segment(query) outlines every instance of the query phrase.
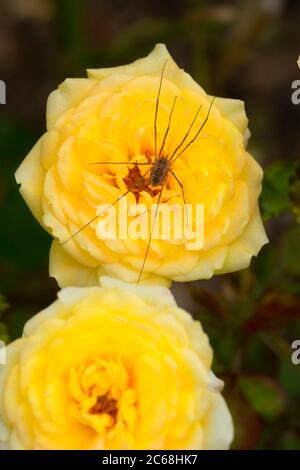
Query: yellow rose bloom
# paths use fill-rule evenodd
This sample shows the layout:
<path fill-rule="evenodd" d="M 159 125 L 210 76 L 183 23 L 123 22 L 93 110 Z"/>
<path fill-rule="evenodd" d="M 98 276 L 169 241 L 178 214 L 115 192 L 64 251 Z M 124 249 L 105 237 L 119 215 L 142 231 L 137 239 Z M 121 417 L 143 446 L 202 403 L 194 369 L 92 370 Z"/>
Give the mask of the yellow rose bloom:
<path fill-rule="evenodd" d="M 245 148 L 248 133 L 248 122 L 242 101 L 220 98 L 212 99 L 189 75 L 177 66 L 164 45 L 158 44 L 148 56 L 129 65 L 88 71 L 88 78 L 66 80 L 49 97 L 47 107 L 47 131 L 34 147 L 16 172 L 17 182 L 21 184 L 20 191 L 35 217 L 55 238 L 50 253 L 50 275 L 56 278 L 60 286 L 92 286 L 98 284 L 100 276 L 109 275 L 127 282 L 136 282 L 143 265 L 149 239 L 103 239 L 97 230 L 97 207 L 102 204 L 113 204 L 128 190 L 128 200 L 148 205 L 158 202 L 159 194 L 146 181 L 150 166 L 138 166 L 133 163 L 152 163 L 163 146 L 163 156 L 169 159 L 187 134 L 186 143 L 195 136 L 201 125 L 205 125 L 195 140 L 175 159 L 168 174 L 160 202 L 171 205 L 175 203 L 183 205 L 182 190 L 173 172 L 181 183 L 187 204 L 204 206 L 204 243 L 199 249 L 187 250 L 187 240 L 158 239 L 152 241 L 141 278 L 142 283 L 169 285 L 171 281 L 187 281 L 209 278 L 213 275 L 239 270 L 248 266 L 251 259 L 267 241 L 259 211 L 258 202 L 263 174 L 260 167 Z M 156 107 L 158 107 L 156 133 L 154 127 Z M 163 144 L 168 123 L 170 128 Z M 158 102 L 158 91 L 161 80 L 161 91 Z M 195 116 L 194 126 L 189 130 Z M 135 189 L 140 181 L 142 187 Z"/>
<path fill-rule="evenodd" d="M 58 295 L 58 300 L 27 323 L 22 337 L 7 347 L 7 365 L 0 367 L 0 441 L 2 449 L 26 450 L 177 449 L 227 449 L 232 441 L 233 429 L 231 417 L 220 392 L 223 383 L 211 373 L 212 353 L 208 340 L 201 327 L 189 314 L 177 306 L 170 292 L 165 287 L 135 286 L 105 277 L 101 281 L 101 287 L 79 288 L 64 288 Z"/>

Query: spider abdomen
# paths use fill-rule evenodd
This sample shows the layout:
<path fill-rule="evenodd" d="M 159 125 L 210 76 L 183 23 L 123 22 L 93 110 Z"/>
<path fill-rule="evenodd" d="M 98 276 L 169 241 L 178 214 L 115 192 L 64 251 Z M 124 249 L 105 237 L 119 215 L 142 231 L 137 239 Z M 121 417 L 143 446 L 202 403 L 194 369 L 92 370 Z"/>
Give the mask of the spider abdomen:
<path fill-rule="evenodd" d="M 153 187 L 158 186 L 162 185 L 165 180 L 168 173 L 169 167 L 169 162 L 167 158 L 165 157 L 159 157 L 153 164 L 153 165 L 150 176 L 150 183 Z"/>

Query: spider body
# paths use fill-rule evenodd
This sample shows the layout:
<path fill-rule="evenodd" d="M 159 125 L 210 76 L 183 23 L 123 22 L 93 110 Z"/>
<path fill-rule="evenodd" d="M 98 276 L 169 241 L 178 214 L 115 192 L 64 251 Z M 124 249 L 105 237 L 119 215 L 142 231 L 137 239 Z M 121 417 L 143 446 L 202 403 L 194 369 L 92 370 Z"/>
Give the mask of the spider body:
<path fill-rule="evenodd" d="M 164 183 L 166 178 L 168 174 L 170 163 L 167 157 L 160 156 L 160 157 L 155 160 L 151 169 L 151 171 L 149 179 L 151 186 L 155 187 L 160 186 Z"/>

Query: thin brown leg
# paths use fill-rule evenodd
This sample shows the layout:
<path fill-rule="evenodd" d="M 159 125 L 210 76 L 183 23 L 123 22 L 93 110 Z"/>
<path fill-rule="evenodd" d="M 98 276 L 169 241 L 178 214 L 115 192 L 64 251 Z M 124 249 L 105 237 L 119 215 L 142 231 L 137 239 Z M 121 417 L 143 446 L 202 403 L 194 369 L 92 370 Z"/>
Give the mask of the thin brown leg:
<path fill-rule="evenodd" d="M 64 245 L 72 239 L 77 235 L 83 230 L 87 227 L 100 216 L 106 211 L 110 209 L 112 207 L 130 192 L 130 189 L 123 194 L 123 195 L 118 198 L 108 207 L 102 212 L 93 217 L 90 221 L 81 228 L 65 241 L 60 244 L 60 246 Z M 138 182 L 143 180 L 148 173 L 149 173 L 150 169 L 146 171 L 145 175 L 138 179 Z"/>
<path fill-rule="evenodd" d="M 212 107 L 215 100 L 215 98 L 214 96 L 211 102 L 206 116 L 198 131 L 197 131 L 195 135 L 186 145 L 180 152 L 180 153 L 175 156 L 176 151 L 175 154 L 174 152 L 170 160 L 170 164 L 173 164 L 197 138 L 202 130 L 206 124 L 209 118 L 210 112 Z"/>
<path fill-rule="evenodd" d="M 108 164 L 113 165 L 122 165 L 120 164 L 129 165 L 138 165 L 136 166 L 145 165 L 150 165 L 153 163 L 151 162 L 93 162 L 89 164 L 92 165 Z"/>
<path fill-rule="evenodd" d="M 158 156 L 158 159 L 161 155 L 165 145 L 166 139 L 168 135 L 170 128 L 172 117 L 175 106 L 177 100 L 177 96 L 175 96 L 171 110 L 169 117 L 168 124 L 164 135 L 163 140 Z"/>
<path fill-rule="evenodd" d="M 154 131 L 155 149 L 155 158 L 157 158 L 157 122 L 159 103 L 162 85 L 163 77 L 165 68 L 168 61 L 168 60 L 164 63 L 161 74 L 160 81 L 157 98 L 156 101 L 155 113 L 154 122 Z"/>
<path fill-rule="evenodd" d="M 175 149 L 169 159 L 170 162 L 176 154 L 178 150 L 182 147 L 189 135 L 197 118 L 202 107 L 202 105 L 200 105 L 189 127 L 186 133 L 181 141 Z"/>
<path fill-rule="evenodd" d="M 188 224 L 188 214 L 187 210 L 186 203 L 185 195 L 183 185 L 173 170 L 169 169 L 169 170 L 176 180 L 180 187 L 182 192 L 182 196 L 184 204 L 186 216 L 187 226 Z"/>
<path fill-rule="evenodd" d="M 73 234 L 66 240 L 64 242 L 60 243 L 60 246 L 63 246 L 76 236 L 83 230 L 86 228 L 99 217 L 112 207 L 130 192 L 128 189 L 123 195 L 119 197 L 108 207 L 99 214 L 98 214 L 95 216 L 87 223 L 77 231 Z"/>
<path fill-rule="evenodd" d="M 139 275 L 137 282 L 137 284 L 139 284 L 145 265 L 148 254 L 150 247 L 151 242 L 153 233 L 155 226 L 157 216 L 160 202 L 165 184 L 166 183 L 164 183 L 159 194 L 158 200 L 153 223 L 150 234 L 146 251 L 141 269 Z"/>

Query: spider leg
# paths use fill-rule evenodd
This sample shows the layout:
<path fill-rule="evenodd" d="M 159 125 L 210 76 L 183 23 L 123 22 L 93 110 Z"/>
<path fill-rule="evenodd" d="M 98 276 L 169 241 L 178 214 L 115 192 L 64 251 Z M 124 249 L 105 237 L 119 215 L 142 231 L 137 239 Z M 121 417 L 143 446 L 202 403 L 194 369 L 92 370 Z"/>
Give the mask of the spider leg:
<path fill-rule="evenodd" d="M 180 180 L 172 169 L 169 168 L 169 170 L 176 180 L 180 187 L 181 188 L 182 196 L 184 204 L 186 217 L 187 227 L 188 225 L 188 217 L 187 206 L 185 196 L 184 189 L 183 185 Z"/>
<path fill-rule="evenodd" d="M 131 164 L 139 166 L 142 165 L 150 165 L 153 163 L 151 162 L 93 162 L 89 164 L 92 165 L 106 164 L 115 165 L 122 165 L 120 164 L 129 165 Z"/>
<path fill-rule="evenodd" d="M 152 237 L 155 226 L 156 221 L 158 213 L 159 206 L 163 191 L 165 184 L 165 182 L 164 182 L 160 191 L 158 199 L 155 213 L 154 218 L 153 224 L 151 230 L 148 242 L 146 251 L 144 257 L 143 262 L 139 275 L 137 282 L 137 284 L 139 284 L 145 265 L 150 247 L 151 241 L 152 241 Z"/>
<path fill-rule="evenodd" d="M 87 223 L 81 228 L 73 234 L 66 240 L 64 242 L 60 243 L 60 247 L 64 245 L 72 239 L 92 223 L 100 216 L 106 211 L 110 209 L 112 207 L 130 192 L 130 190 L 127 190 L 124 194 L 119 197 L 109 206 L 103 211 L 95 216 Z M 151 169 L 148 169 L 145 174 L 138 179 L 138 182 L 143 180 L 147 174 L 148 174 Z"/>
<path fill-rule="evenodd" d="M 162 85 L 163 77 L 166 65 L 168 61 L 167 59 L 163 66 L 160 78 L 160 80 L 157 98 L 156 101 L 155 111 L 154 124 L 154 129 L 155 147 L 155 158 L 157 158 L 157 122 L 159 103 Z"/>
<path fill-rule="evenodd" d="M 173 113 L 177 99 L 177 96 L 175 96 L 172 107 L 170 113 L 167 127 L 164 135 L 162 144 L 158 155 L 159 158 L 164 148 L 166 140 L 167 137 L 169 132 L 172 118 Z"/>
<path fill-rule="evenodd" d="M 176 154 L 179 149 L 180 151 L 180 149 L 185 142 L 189 135 L 198 116 L 202 107 L 202 105 L 200 105 L 186 133 L 183 137 L 181 141 L 177 146 L 173 152 L 169 160 L 171 163 L 171 161 Z"/>
<path fill-rule="evenodd" d="M 86 228 L 99 217 L 112 207 L 130 192 L 129 190 L 119 197 L 110 205 L 104 210 L 99 214 L 98 214 L 95 216 L 88 222 L 82 227 L 68 238 L 68 239 L 58 245 L 62 246 L 64 245 L 76 236 L 83 230 Z"/>
<path fill-rule="evenodd" d="M 181 153 L 177 154 L 174 158 L 174 152 L 170 160 L 170 165 L 172 162 L 172 164 L 180 157 L 182 153 L 184 153 L 187 148 L 195 141 L 206 124 L 209 118 L 210 112 L 212 107 L 215 100 L 215 98 L 214 96 L 211 102 L 206 116 L 198 131 L 197 131 L 195 135 L 186 145 L 180 152 Z"/>

